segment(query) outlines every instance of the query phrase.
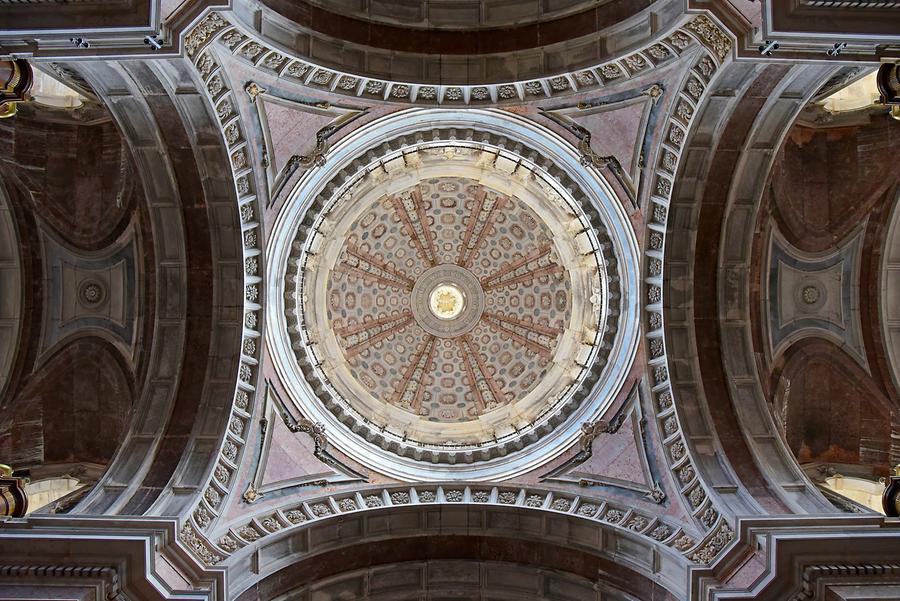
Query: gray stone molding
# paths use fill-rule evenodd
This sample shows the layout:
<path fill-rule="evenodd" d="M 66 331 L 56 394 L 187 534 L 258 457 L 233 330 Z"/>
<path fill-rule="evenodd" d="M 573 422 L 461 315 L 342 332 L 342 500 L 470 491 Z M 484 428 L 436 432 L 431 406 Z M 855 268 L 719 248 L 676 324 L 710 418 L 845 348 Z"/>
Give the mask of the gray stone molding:
<path fill-rule="evenodd" d="M 144 96 L 149 89 L 169 100 L 189 135 L 199 171 L 207 175 L 201 183 L 210 222 L 216 225 L 210 232 L 213 278 L 218 284 L 213 288 L 208 373 L 198 375 L 204 383 L 199 412 L 204 415 L 194 423 L 191 436 L 169 483 L 145 510 L 160 515 L 179 515 L 205 491 L 204 481 L 212 472 L 227 483 L 228 468 L 210 459 L 221 452 L 223 459 L 232 454 L 226 440 L 233 402 L 247 406 L 247 390 L 252 390 L 258 361 L 258 349 L 246 341 L 260 338 L 255 319 L 259 298 L 249 299 L 251 292 L 258 294 L 259 266 L 248 260 L 259 255 L 258 244 L 246 245 L 248 237 L 258 226 L 254 198 L 234 193 L 234 173 L 220 168 L 223 150 L 218 127 L 186 64 L 166 61 L 155 64 L 90 62 L 79 67 L 106 104 L 124 132 L 144 180 L 152 228 L 157 266 L 157 313 L 147 378 L 129 433 L 99 485 L 73 510 L 79 513 L 115 513 L 123 510 L 138 490 L 151 467 L 175 399 L 181 374 L 178 369 L 184 350 L 186 308 L 186 252 L 179 186 L 158 124 L 145 116 L 154 115 Z M 243 330 L 241 322 L 254 315 L 254 325 Z M 244 290 L 225 282 L 246 282 Z M 241 173 L 250 173 L 247 165 Z"/>
<path fill-rule="evenodd" d="M 663 432 L 663 453 L 679 487 L 681 502 L 694 517 L 699 527 L 711 531 L 724 525 L 718 505 L 710 496 L 706 477 L 697 468 L 697 459 L 683 432 L 685 417 L 670 381 L 670 360 L 667 354 L 668 314 L 664 309 L 670 302 L 664 296 L 663 268 L 666 255 L 667 226 L 671 223 L 670 206 L 674 180 L 691 128 L 696 127 L 694 118 L 723 66 L 730 61 L 730 41 L 709 18 L 704 17 L 697 20 L 710 40 L 719 40 L 718 52 L 701 51 L 694 54 L 666 119 L 658 125 L 662 133 L 655 165 L 641 200 L 647 216 L 647 228 L 645 232 L 642 301 L 646 313 L 644 325 L 647 367 L 647 382 L 651 390 L 659 432 Z"/>
<path fill-rule="evenodd" d="M 218 564 L 228 567 L 230 597 L 235 596 L 265 576 L 292 563 L 325 551 L 386 538 L 424 537 L 436 533 L 487 536 L 501 536 L 559 543 L 608 558 L 631 568 L 656 575 L 661 583 L 682 599 L 686 565 L 711 544 L 712 539 L 699 541 L 684 532 L 676 522 L 597 499 L 542 490 L 457 484 L 372 488 L 330 495 L 263 511 L 235 520 L 225 528 L 217 528 L 216 555 L 223 558 Z"/>
<path fill-rule="evenodd" d="M 828 587 L 835 585 L 852 584 L 871 595 L 900 582 L 900 558 L 898 542 L 897 520 L 878 515 L 823 515 L 817 516 L 744 517 L 737 520 L 736 543 L 725 552 L 715 566 L 691 568 L 689 575 L 691 599 L 708 599 L 712 601 L 737 601 L 741 599 L 755 599 L 761 601 L 807 601 L 837 598 L 825 594 Z M 729 581 L 754 552 L 762 559 L 762 565 L 755 570 L 755 576 L 739 583 Z"/>
<path fill-rule="evenodd" d="M 127 601 L 127 597 L 123 594 L 118 571 L 112 567 L 96 567 L 69 565 L 15 566 L 0 565 L 0 592 L 7 601 L 19 599 L 28 599 L 38 592 L 43 599 L 69 599 L 73 594 L 78 596 L 79 600 L 89 600 Z"/>
<path fill-rule="evenodd" d="M 895 391 L 900 389 L 900 195 L 894 202 L 885 237 L 880 270 L 879 287 L 879 312 L 883 341 Z"/>
<path fill-rule="evenodd" d="M 729 193 L 723 232 L 742 232 L 743 237 L 731 239 L 719 256 L 718 300 L 724 368 L 737 418 L 758 468 L 783 503 L 793 511 L 800 513 L 830 512 L 831 508 L 801 470 L 774 423 L 763 394 L 757 365 L 753 356 L 749 299 L 751 267 L 752 236 L 766 180 L 761 174 L 768 174 L 776 154 L 797 116 L 812 94 L 836 69 L 831 66 L 795 66 L 773 91 L 766 105 L 762 107 L 748 135 Z"/>
<path fill-rule="evenodd" d="M 534 82 L 534 90 L 552 95 L 578 85 L 567 72 L 579 71 L 590 72 L 594 66 L 627 58 L 639 61 L 631 71 L 645 69 L 647 56 L 640 52 L 660 38 L 660 33 L 685 17 L 685 3 L 681 0 L 657 0 L 632 16 L 582 37 L 534 47 L 493 54 L 429 54 L 407 51 L 388 50 L 360 43 L 352 43 L 305 28 L 260 4 L 241 1 L 235 3 L 233 18 L 267 46 L 275 46 L 281 54 L 296 55 L 311 64 L 333 73 L 346 75 L 359 83 L 361 77 L 383 82 L 394 81 L 401 85 L 422 84 L 435 89 L 447 87 L 437 92 L 441 99 L 462 100 L 470 91 L 481 88 L 489 95 L 492 85 L 520 82 L 523 87 Z M 417 91 L 414 86 L 406 91 L 415 98 Z M 585 15 L 586 19 L 593 20 L 595 15 Z M 448 99 L 446 90 L 452 90 Z"/>
<path fill-rule="evenodd" d="M 718 446 L 700 382 L 693 328 L 691 288 L 697 214 L 696 201 L 704 182 L 705 166 L 731 112 L 759 69 L 746 63 L 729 66 L 711 82 L 713 56 L 699 61 L 687 79 L 680 103 L 676 103 L 669 134 L 663 144 L 656 185 L 651 187 L 652 210 L 646 247 L 648 256 L 648 324 L 664 324 L 665 339 L 658 349 L 675 348 L 675 357 L 649 349 L 650 366 L 661 411 L 674 411 L 684 432 L 667 440 L 674 468 L 689 481 L 696 474 L 710 505 L 701 502 L 695 516 L 701 518 L 709 509 L 729 515 L 764 512 L 742 488 L 741 481 Z M 737 205 L 726 213 L 726 232 L 753 232 L 753 217 L 744 205 L 757 202 L 768 164 L 797 113 L 833 67 L 798 67 L 782 82 L 753 127 L 729 201 Z M 744 431 L 750 434 L 758 465 L 786 505 L 799 511 L 824 511 L 831 507 L 806 479 L 776 431 L 759 395 L 751 402 L 733 402 Z M 746 285 L 737 291 L 726 288 L 745 279 L 750 271 L 746 264 L 731 266 L 739 252 L 743 261 L 749 261 L 750 242 L 731 240 L 721 256 L 723 274 L 719 279 L 719 308 L 723 329 L 724 364 L 734 400 L 744 397 L 758 379 L 755 364 L 738 367 L 736 362 L 753 355 L 742 350 L 750 343 Z M 691 162 L 680 168 L 678 159 L 687 152 Z M 692 506 L 689 483 L 684 490 Z"/>
<path fill-rule="evenodd" d="M 180 56 L 183 49 L 182 40 L 185 30 L 189 28 L 211 8 L 225 8 L 230 4 L 225 0 L 196 0 L 174 3 L 163 0 L 78 0 L 72 1 L 50 0 L 31 0 L 27 2 L 7 2 L 4 7 L 5 26 L 0 38 L 4 52 L 45 61 L 74 60 L 97 57 L 112 60 L 127 58 L 171 58 Z M 157 51 L 143 41 L 146 36 L 155 36 L 162 44 Z M 73 36 L 83 38 L 88 46 L 75 46 L 71 40 Z"/>
<path fill-rule="evenodd" d="M 0 182 L 0 398 L 5 398 L 5 391 L 12 377 L 21 335 L 24 297 L 23 277 L 15 217 L 4 185 Z"/>
<path fill-rule="evenodd" d="M 507 601 L 638 601 L 636 597 L 598 579 L 590 579 L 563 571 L 516 564 L 508 561 L 431 560 L 396 563 L 347 572 L 313 582 L 290 591 L 291 598 L 300 601 L 323 598 L 330 599 L 352 598 L 356 601 L 386 601 L 396 599 L 426 599 L 450 595 L 467 599 L 500 599 Z"/>
<path fill-rule="evenodd" d="M 206 474 L 201 496 L 192 498 L 190 517 L 186 517 L 180 534 L 183 542 L 207 563 L 214 563 L 216 556 L 200 533 L 209 526 L 226 505 L 225 500 L 232 491 L 257 400 L 263 351 L 262 347 L 264 288 L 262 276 L 264 272 L 262 215 L 256 189 L 258 181 L 264 181 L 264 176 L 255 172 L 249 152 L 246 130 L 235 94 L 240 94 L 212 56 L 188 52 L 193 58 L 194 77 L 201 82 L 208 103 L 213 107 L 229 156 L 231 182 L 238 202 L 241 241 L 238 255 L 243 261 L 241 276 L 243 283 L 242 323 L 238 326 L 242 332 L 241 355 L 236 387 L 229 401 L 230 413 L 224 433 L 219 430 L 217 459 L 212 467 L 212 475 Z M 206 43 L 227 25 L 216 13 L 209 15 L 188 35 L 199 44 Z"/>
<path fill-rule="evenodd" d="M 357 19 L 367 22 L 402 25 L 410 28 L 440 30 L 471 30 L 515 27 L 525 24 L 546 22 L 567 15 L 580 13 L 594 7 L 598 3 L 593 0 L 562 0 L 552 3 L 529 0 L 522 2 L 510 2 L 506 0 L 417 0 L 410 2 L 367 0 L 309 0 L 309 4 L 330 11 L 353 15 Z"/>
<path fill-rule="evenodd" d="M 157 281 L 155 305 L 172 308 L 158 312 L 152 339 L 145 343 L 152 348 L 159 348 L 165 341 L 169 357 L 180 357 L 183 351 L 185 331 L 186 275 L 186 250 L 177 184 L 171 171 L 170 162 L 160 133 L 141 116 L 152 112 L 144 104 L 141 93 L 132 95 L 127 83 L 130 79 L 116 65 L 90 62 L 77 69 L 104 101 L 125 135 L 149 198 L 149 219 L 153 233 L 154 253 L 158 263 L 157 278 L 169 285 L 161 286 Z M 159 353 L 150 356 L 146 384 L 139 394 L 129 431 L 101 480 L 73 511 L 80 513 L 113 513 L 125 505 L 136 490 L 151 464 L 154 449 L 163 434 L 159 422 L 171 412 L 177 389 L 177 374 L 171 371 Z"/>
<path fill-rule="evenodd" d="M 187 448 L 172 479 L 160 499 L 150 510 L 151 515 L 183 515 L 192 502 L 202 502 L 201 494 L 211 485 L 221 464 L 216 464 L 212 457 L 227 458 L 230 454 L 228 439 L 241 412 L 245 391 L 252 400 L 258 378 L 261 349 L 259 327 L 248 327 L 247 316 L 258 310 L 262 301 L 253 297 L 260 282 L 259 245 L 248 244 L 248 235 L 259 230 L 260 208 L 255 199 L 241 195 L 237 180 L 242 174 L 251 177 L 249 165 L 242 167 L 238 164 L 234 150 L 241 143 L 226 136 L 220 117 L 199 86 L 195 74 L 186 62 L 160 63 L 156 75 L 170 96 L 187 131 L 202 179 L 210 227 L 213 280 L 213 316 L 209 352 L 214 361 L 207 367 L 202 399 Z"/>
<path fill-rule="evenodd" d="M 132 518 L 77 518 L 69 516 L 30 516 L 26 518 L 0 521 L 0 547 L 3 551 L 0 563 L 0 596 L 9 599 L 71 599 L 124 601 L 131 599 L 186 601 L 223 601 L 227 600 L 225 569 L 201 567 L 177 541 L 177 523 L 174 519 Z"/>

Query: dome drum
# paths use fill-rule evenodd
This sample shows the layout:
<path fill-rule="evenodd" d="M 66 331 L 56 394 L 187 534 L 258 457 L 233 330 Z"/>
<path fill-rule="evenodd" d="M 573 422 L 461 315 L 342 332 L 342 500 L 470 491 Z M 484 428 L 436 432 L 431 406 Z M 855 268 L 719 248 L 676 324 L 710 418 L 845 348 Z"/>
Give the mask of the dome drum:
<path fill-rule="evenodd" d="M 292 356 L 279 355 L 278 368 L 300 374 L 291 393 L 303 413 L 322 420 L 351 456 L 395 477 L 445 479 L 449 464 L 465 479 L 486 478 L 526 468 L 531 459 L 517 452 L 534 444 L 561 452 L 587 414 L 596 416 L 610 402 L 634 351 L 635 327 L 622 328 L 622 314 L 636 311 L 633 291 L 622 294 L 620 261 L 636 261 L 630 230 L 605 182 L 592 176 L 590 188 L 575 179 L 587 175 L 562 142 L 552 153 L 528 140 L 529 123 L 487 111 L 466 111 L 476 119 L 463 128 L 454 122 L 462 112 L 434 110 L 427 122 L 410 111 L 380 123 L 385 133 L 372 149 L 361 136 L 344 141 L 323 170 L 305 175 L 294 192 L 295 203 L 276 227 L 292 227 L 294 238 L 270 264 L 282 268 L 285 326 L 274 324 L 275 348 L 290 349 Z M 447 315 L 441 317 L 429 303 L 442 291 Z M 424 131 L 404 131 L 404 127 L 425 125 Z M 380 130 L 377 122 L 364 131 Z"/>

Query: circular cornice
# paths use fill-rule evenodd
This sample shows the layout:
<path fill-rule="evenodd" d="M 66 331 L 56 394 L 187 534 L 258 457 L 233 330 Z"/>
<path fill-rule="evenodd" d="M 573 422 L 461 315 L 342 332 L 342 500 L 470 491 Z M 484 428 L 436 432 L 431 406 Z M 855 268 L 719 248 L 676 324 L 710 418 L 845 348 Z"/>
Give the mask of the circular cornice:
<path fill-rule="evenodd" d="M 582 368 L 578 363 L 598 342 L 596 323 L 608 301 L 604 258 L 578 242 L 583 223 L 542 176 L 524 167 L 512 173 L 495 164 L 497 155 L 475 148 L 433 146 L 389 160 L 357 180 L 349 192 L 319 213 L 311 234 L 294 245 L 306 249 L 297 258 L 298 293 L 293 300 L 304 336 L 297 344 L 313 343 L 316 369 L 346 406 L 366 422 L 401 435 L 404 445 L 435 446 L 441 451 L 473 451 L 470 462 L 487 458 L 478 454 L 487 443 L 517 437 L 517 430 L 557 406 L 565 412 Z M 469 302 L 457 319 L 445 320 L 431 314 L 430 294 L 441 286 L 455 286 Z M 597 290 L 595 305 L 587 301 Z"/>
<path fill-rule="evenodd" d="M 271 237 L 268 284 L 275 307 L 267 314 L 269 343 L 277 371 L 298 409 L 310 419 L 324 423 L 333 444 L 358 461 L 381 472 L 405 480 L 491 480 L 520 474 L 555 457 L 579 437 L 581 423 L 598 418 L 620 389 L 636 350 L 638 323 L 637 247 L 631 225 L 608 185 L 594 169 L 584 169 L 575 150 L 556 135 L 523 118 L 495 111 L 426 109 L 405 111 L 379 120 L 349 136 L 333 149 L 325 166 L 304 173 L 278 218 Z M 334 390 L 318 371 L 319 362 L 302 321 L 302 312 L 291 299 L 303 295 L 301 274 L 307 265 L 310 240 L 314 241 L 322 219 L 364 176 L 398 158 L 403 160 L 421 149 L 438 149 L 488 152 L 511 169 L 521 165 L 537 178 L 581 221 L 582 227 L 571 235 L 579 238 L 603 277 L 602 297 L 608 299 L 607 308 L 599 314 L 592 350 L 578 359 L 581 368 L 569 388 L 549 409 L 510 435 L 477 445 L 425 445 L 404 438 L 403 434 L 361 418 Z"/>

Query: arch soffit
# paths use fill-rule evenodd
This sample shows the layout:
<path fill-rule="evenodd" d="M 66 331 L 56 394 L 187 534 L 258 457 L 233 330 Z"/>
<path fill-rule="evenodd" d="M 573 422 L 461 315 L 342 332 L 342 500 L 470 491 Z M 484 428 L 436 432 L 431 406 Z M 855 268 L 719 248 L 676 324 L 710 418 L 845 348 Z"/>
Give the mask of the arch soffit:
<path fill-rule="evenodd" d="M 534 490 L 510 489 L 480 489 L 445 486 L 433 487 L 371 489 L 360 494 L 344 493 L 260 513 L 247 520 L 243 518 L 226 530 L 216 545 L 217 564 L 228 568 L 232 596 L 237 596 L 269 577 L 277 578 L 282 570 L 333 552 L 343 555 L 358 546 L 377 542 L 407 539 L 423 540 L 439 536 L 502 538 L 521 541 L 544 542 L 610 561 L 641 574 L 654 574 L 653 578 L 676 596 L 683 597 L 687 567 L 706 564 L 716 543 L 713 536 L 697 544 L 678 526 L 656 518 L 646 518 L 626 508 L 616 509 L 606 503 Z M 657 541 L 654 533 L 669 532 L 667 536 Z"/>
<path fill-rule="evenodd" d="M 333 576 L 323 577 L 288 592 L 286 598 L 304 598 L 321 595 L 330 598 L 338 598 L 342 595 L 351 594 L 361 601 L 388 601 L 407 598 L 416 599 L 424 595 L 438 596 L 467 595 L 471 598 L 503 599 L 507 601 L 533 601 L 537 599 L 558 598 L 555 594 L 563 594 L 565 601 L 596 601 L 599 592 L 606 601 L 637 601 L 640 597 L 625 592 L 626 587 L 598 580 L 594 574 L 581 575 L 576 568 L 551 569 L 542 565 L 536 570 L 534 565 L 513 562 L 514 558 L 507 556 L 502 562 L 488 559 L 433 559 L 405 561 L 352 570 L 348 568 Z M 260 598 L 270 598 L 262 583 L 256 590 Z M 373 554 L 378 554 L 382 546 L 394 544 L 389 542 L 373 547 Z"/>
<path fill-rule="evenodd" d="M 296 7 L 296 3 L 285 3 L 271 0 L 233 12 L 250 31 L 262 32 L 263 41 L 269 44 L 302 38 L 303 45 L 282 48 L 289 52 L 298 52 L 319 66 L 353 75 L 376 74 L 382 78 L 433 84 L 481 85 L 557 75 L 561 64 L 587 68 L 611 58 L 608 47 L 632 52 L 657 34 L 657 23 L 673 23 L 684 15 L 684 3 L 671 0 L 611 0 L 600 6 L 585 7 L 579 14 L 552 17 L 542 23 L 528 23 L 525 18 L 477 32 L 468 22 L 464 28 L 448 29 L 433 26 L 426 29 L 383 22 L 362 16 L 358 10 L 351 16 L 313 6 Z M 489 19 L 498 11 L 484 10 L 481 15 Z M 339 46 L 343 52 L 333 52 Z"/>
<path fill-rule="evenodd" d="M 666 273 L 658 296 L 665 294 L 666 342 L 674 350 L 667 359 L 667 370 L 679 375 L 671 384 L 677 414 L 689 411 L 701 417 L 684 421 L 684 438 L 703 478 L 720 484 L 716 490 L 717 504 L 729 513 L 816 512 L 832 510 L 813 486 L 809 485 L 796 462 L 785 447 L 767 410 L 752 353 L 751 319 L 748 298 L 752 234 L 765 180 L 757 174 L 767 172 L 773 156 L 810 95 L 835 69 L 821 66 L 796 66 L 778 77 L 753 64 L 740 63 L 723 70 L 715 84 L 737 93 L 708 97 L 697 107 L 696 124 L 685 138 L 683 149 L 689 149 L 691 158 L 674 185 L 658 189 L 668 202 L 668 228 L 660 234 L 673 242 L 665 247 Z M 705 397 L 694 328 L 696 309 L 691 291 L 696 289 L 694 253 L 698 251 L 698 201 L 709 186 L 710 167 L 728 123 L 744 119 L 745 139 L 740 145 L 728 192 L 728 204 L 720 226 L 709 233 L 715 236 L 728 234 L 733 241 L 715 257 L 717 323 L 729 323 L 719 333 L 730 404 L 740 429 L 736 431 L 746 445 L 752 464 L 736 465 L 726 458 L 730 455 L 709 440 L 718 440 L 709 399 Z M 758 82 L 772 87 L 769 98 L 750 113 L 740 103 Z M 755 472 L 769 490 L 758 500 L 740 489 L 751 484 L 744 479 Z M 654 247 L 652 225 L 648 247 Z"/>
<path fill-rule="evenodd" d="M 0 280 L 4 281 L 4 286 L 0 287 L 0 305 L 3 309 L 0 319 L 0 330 L 3 334 L 0 338 L 3 342 L 0 352 L 0 398 L 5 398 L 5 392 L 14 375 L 17 354 L 16 349 L 20 348 L 20 338 L 22 334 L 23 305 L 25 301 L 23 293 L 24 287 L 22 261 L 19 251 L 18 230 L 13 210 L 4 185 L 0 182 L 0 266 Z"/>
<path fill-rule="evenodd" d="M 241 340 L 231 325 L 241 318 L 222 309 L 242 305 L 235 297 L 243 291 L 215 284 L 220 278 L 243 279 L 242 237 L 231 172 L 221 173 L 223 146 L 203 94 L 187 92 L 192 83 L 190 71 L 169 62 L 161 66 L 144 63 L 85 62 L 78 68 L 108 107 L 129 145 L 146 193 L 156 267 L 154 328 L 149 363 L 140 389 L 131 428 L 103 478 L 72 513 L 134 513 L 177 514 L 191 495 L 199 495 L 202 489 L 196 483 L 212 470 L 211 460 L 218 448 L 200 439 L 221 435 L 231 403 L 222 408 L 221 398 L 234 399 Z M 189 319 L 188 285 L 193 265 L 213 271 L 213 286 L 194 300 L 199 310 L 205 297 L 211 305 L 207 327 L 198 327 L 196 320 Z M 203 366 L 192 385 L 179 376 L 188 344 L 208 346 L 209 352 L 193 353 L 200 357 L 217 356 L 216 373 Z M 206 419 L 164 427 L 176 406 L 186 403 L 206 407 Z M 234 228 L 211 228 L 199 219 L 188 225 L 182 215 L 192 205 L 206 207 L 202 214 L 214 224 L 234 222 Z M 171 460 L 158 464 L 168 443 L 189 438 L 190 452 L 165 453 Z M 160 128 L 161 110 L 175 115 L 180 128 Z M 189 254 L 184 236 L 190 229 L 198 235 Z M 198 163 L 184 164 L 185 148 Z M 173 436 L 172 426 L 190 436 Z M 183 391 L 184 386 L 194 386 L 193 392 Z"/>
<path fill-rule="evenodd" d="M 900 390 L 900 296 L 898 292 L 900 288 L 900 222 L 900 189 L 893 203 L 882 250 L 879 307 L 882 338 L 895 390 Z"/>

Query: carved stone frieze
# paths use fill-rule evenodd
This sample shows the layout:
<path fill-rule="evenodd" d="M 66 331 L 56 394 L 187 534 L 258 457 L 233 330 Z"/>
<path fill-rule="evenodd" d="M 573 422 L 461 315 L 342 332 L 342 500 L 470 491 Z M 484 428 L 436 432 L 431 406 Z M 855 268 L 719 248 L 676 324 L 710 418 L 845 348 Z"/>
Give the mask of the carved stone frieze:
<path fill-rule="evenodd" d="M 385 498 L 388 505 L 409 506 L 439 503 L 451 504 L 470 503 L 474 505 L 511 505 L 537 512 L 553 511 L 592 522 L 602 522 L 617 529 L 641 537 L 652 545 L 662 544 L 682 552 L 688 549 L 682 540 L 671 535 L 681 531 L 675 523 L 622 506 L 614 506 L 607 502 L 581 497 L 576 504 L 574 498 L 546 492 L 526 489 L 471 489 L 467 487 L 449 486 L 435 489 L 389 489 L 372 491 L 351 497 L 329 496 L 310 499 L 300 507 L 290 506 L 282 508 L 275 515 L 284 515 L 290 526 L 284 524 L 269 513 L 239 521 L 228 530 L 238 536 L 228 534 L 220 535 L 217 553 L 228 555 L 241 549 L 236 538 L 252 544 L 287 528 L 309 527 L 319 520 L 325 520 L 337 515 L 355 512 L 376 510 L 385 506 Z M 704 557 L 712 557 L 717 553 L 711 550 L 718 544 L 714 536 L 704 547 Z M 193 542 L 203 547 L 206 543 L 194 536 Z"/>
<path fill-rule="evenodd" d="M 491 104 L 501 102 L 528 101 L 593 89 L 642 75 L 676 58 L 689 49 L 696 39 L 708 46 L 721 61 L 729 55 L 732 45 L 730 37 L 707 15 L 699 15 L 651 41 L 639 50 L 589 68 L 547 76 L 543 79 L 462 86 L 452 85 L 428 85 L 411 81 L 391 81 L 367 78 L 318 66 L 308 59 L 291 56 L 281 49 L 274 49 L 227 23 L 224 27 L 220 22 L 225 19 L 218 13 L 211 13 L 217 18 L 207 17 L 196 30 L 197 36 L 190 39 L 191 57 L 218 35 L 224 46 L 240 59 L 313 87 L 318 87 L 334 93 L 418 104 Z"/>

